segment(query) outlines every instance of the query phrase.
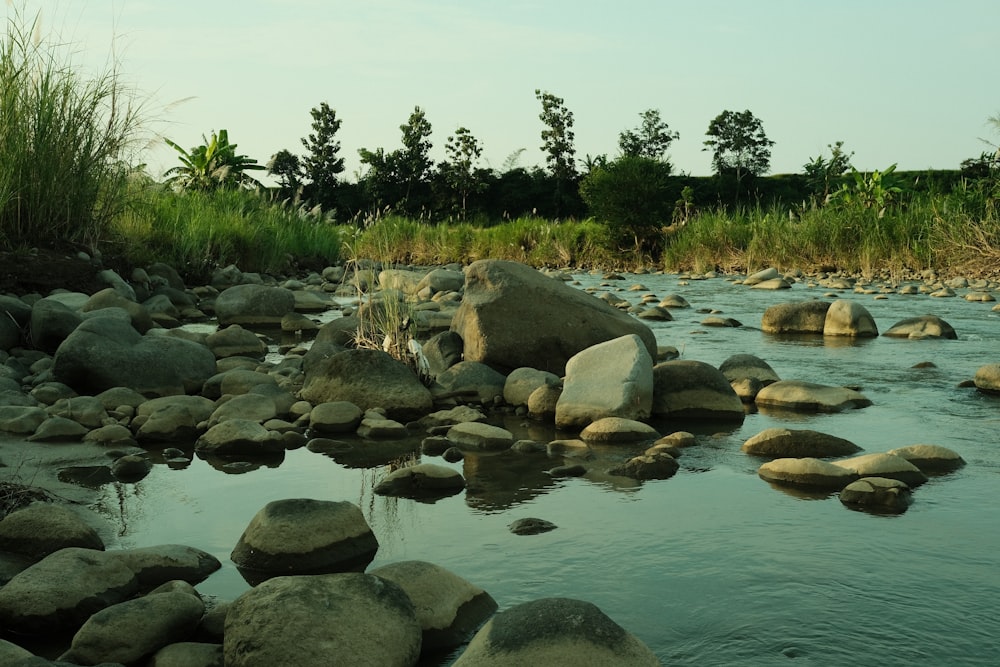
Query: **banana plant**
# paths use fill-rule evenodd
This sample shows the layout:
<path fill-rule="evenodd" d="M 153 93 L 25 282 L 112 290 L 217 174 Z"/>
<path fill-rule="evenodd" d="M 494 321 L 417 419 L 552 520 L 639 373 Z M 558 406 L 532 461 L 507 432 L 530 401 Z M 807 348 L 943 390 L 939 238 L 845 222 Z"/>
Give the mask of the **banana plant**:
<path fill-rule="evenodd" d="M 845 205 L 877 210 L 879 218 L 884 215 L 889 205 L 895 202 L 902 193 L 902 189 L 892 184 L 890 177 L 898 166 L 894 164 L 883 170 L 875 170 L 867 175 L 851 167 L 851 174 L 854 181 L 853 185 L 844 184 L 836 194 L 838 199 Z"/>
<path fill-rule="evenodd" d="M 222 129 L 217 133 L 213 131 L 210 139 L 202 136 L 204 143 L 188 151 L 169 139 L 164 139 L 166 143 L 178 152 L 181 164 L 167 170 L 164 174 L 167 183 L 180 189 L 206 191 L 222 188 L 261 188 L 262 184 L 245 172 L 253 170 L 262 170 L 266 168 L 247 156 L 235 153 L 237 145 L 229 142 L 227 130 Z"/>

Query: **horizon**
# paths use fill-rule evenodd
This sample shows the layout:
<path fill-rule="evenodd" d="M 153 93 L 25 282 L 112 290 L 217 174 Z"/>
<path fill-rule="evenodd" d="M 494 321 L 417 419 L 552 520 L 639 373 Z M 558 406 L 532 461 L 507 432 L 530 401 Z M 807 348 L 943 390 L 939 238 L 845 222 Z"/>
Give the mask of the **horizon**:
<path fill-rule="evenodd" d="M 711 152 L 702 150 L 709 122 L 725 110 L 751 110 L 773 142 L 770 174 L 802 173 L 803 165 L 841 139 L 859 171 L 882 170 L 895 163 L 899 171 L 958 168 L 962 160 L 978 157 L 1000 138 L 987 119 L 1000 113 L 1000 101 L 991 87 L 998 48 L 991 29 L 1000 22 L 1000 2 L 959 0 L 946 6 L 926 0 L 846 1 L 830 7 L 780 0 L 745 3 L 730 0 L 666 3 L 631 0 L 581 11 L 579 2 L 515 0 L 500 7 L 482 1 L 434 0 L 418 6 L 401 0 L 372 0 L 360 6 L 340 0 L 245 0 L 238 4 L 120 0 L 98 8 L 69 0 L 26 0 L 7 7 L 8 20 L 18 8 L 28 22 L 40 12 L 42 38 L 67 44 L 86 73 L 104 72 L 111 64 L 146 103 L 150 132 L 189 149 L 213 131 L 227 129 L 239 152 L 264 164 L 280 149 L 303 155 L 301 139 L 311 131 L 309 110 L 327 101 L 343 124 L 337 135 L 347 167 L 341 177 L 356 181 L 360 148 L 392 150 L 400 146 L 400 130 L 416 105 L 424 109 L 433 129 L 431 158 L 443 160 L 446 138 L 464 125 L 483 145 L 482 167 L 499 169 L 507 157 L 523 147 L 519 167 L 545 166 L 536 88 L 563 98 L 574 119 L 576 157 L 618 154 L 618 133 L 638 126 L 642 110 L 654 108 L 679 136 L 668 153 L 677 173 L 711 175 Z M 160 141 L 143 155 L 154 177 L 177 163 L 175 152 Z"/>

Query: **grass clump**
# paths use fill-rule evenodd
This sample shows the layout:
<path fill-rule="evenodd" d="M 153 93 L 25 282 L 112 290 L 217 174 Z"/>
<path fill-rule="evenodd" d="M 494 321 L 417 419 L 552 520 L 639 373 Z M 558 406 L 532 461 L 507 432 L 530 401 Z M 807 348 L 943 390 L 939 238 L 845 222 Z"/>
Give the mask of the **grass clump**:
<path fill-rule="evenodd" d="M 44 41 L 37 18 L 27 24 L 19 11 L 14 13 L 0 42 L 0 248 L 68 241 L 92 246 L 106 234 L 109 224 L 125 205 L 132 154 L 140 127 L 140 109 L 114 69 L 89 80 L 80 76 L 58 46 Z"/>

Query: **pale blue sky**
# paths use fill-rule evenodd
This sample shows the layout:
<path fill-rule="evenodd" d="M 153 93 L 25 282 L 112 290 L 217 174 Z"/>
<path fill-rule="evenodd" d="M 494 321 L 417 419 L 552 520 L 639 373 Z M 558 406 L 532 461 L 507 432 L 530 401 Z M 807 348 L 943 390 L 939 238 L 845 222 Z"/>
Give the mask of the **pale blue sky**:
<path fill-rule="evenodd" d="M 44 32 L 74 44 L 78 62 L 95 68 L 107 62 L 113 43 L 122 74 L 144 93 L 155 131 L 189 147 L 213 129 L 226 128 L 241 151 L 263 163 L 282 147 L 301 154 L 300 138 L 309 133 L 309 109 L 326 100 L 344 121 L 339 136 L 350 176 L 358 167 L 358 148 L 399 147 L 399 127 L 419 104 L 433 127 L 433 157 L 441 160 L 446 137 L 464 125 L 484 144 L 484 166 L 500 167 L 510 153 L 524 147 L 521 166 L 543 164 L 536 87 L 563 97 L 575 120 L 577 154 L 616 154 L 618 132 L 638 125 L 640 111 L 654 107 L 680 136 L 670 151 L 676 168 L 697 175 L 710 174 L 710 154 L 701 150 L 709 122 L 723 110 L 752 110 L 774 142 L 771 173 L 793 173 L 836 140 L 844 140 L 859 170 L 883 168 L 896 161 L 901 169 L 950 168 L 988 148 L 979 138 L 1000 142 L 985 120 L 1000 112 L 997 72 L 1000 65 L 1000 1 L 990 0 L 615 0 L 223 0 L 22 0 L 29 14 L 42 10 Z M 145 156 L 156 171 L 174 165 L 173 153 L 160 147 Z"/>

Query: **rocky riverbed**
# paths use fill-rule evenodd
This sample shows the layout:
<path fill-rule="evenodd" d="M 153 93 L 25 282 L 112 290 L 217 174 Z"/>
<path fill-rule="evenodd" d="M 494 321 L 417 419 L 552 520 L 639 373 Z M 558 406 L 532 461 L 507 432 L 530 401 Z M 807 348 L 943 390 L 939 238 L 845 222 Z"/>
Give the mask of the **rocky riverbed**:
<path fill-rule="evenodd" d="M 124 279 L 108 271 L 80 291 L 3 297 L 0 306 L 11 324 L 0 330 L 5 368 L 0 389 L 0 430 L 18 438 L 17 444 L 0 443 L 8 515 L 0 524 L 3 569 L 0 608 L 11 664 L 32 660 L 30 650 L 76 664 L 236 664 L 325 664 L 332 656 L 351 664 L 415 664 L 461 646 L 483 625 L 455 665 L 504 664 L 496 655 L 542 664 L 578 664 L 584 658 L 616 664 L 658 664 L 653 652 L 590 603 L 571 599 L 540 599 L 499 612 L 485 582 L 469 582 L 427 561 L 405 561 L 367 570 L 379 542 L 356 505 L 295 497 L 261 506 L 230 555 L 253 588 L 234 600 L 203 600 L 195 587 L 220 564 L 192 544 L 121 550 L 84 511 L 90 492 L 63 472 L 68 469 L 128 484 L 142 479 L 156 459 L 180 464 L 194 455 L 224 466 L 259 465 L 303 446 L 318 452 L 354 447 L 353 438 L 376 442 L 422 435 L 424 462 L 399 466 L 375 492 L 426 501 L 469 490 L 470 480 L 433 460 L 503 451 L 519 456 L 572 452 L 571 462 L 551 474 L 574 475 L 605 464 L 593 454 L 611 445 L 640 449 L 606 470 L 612 476 L 644 481 L 672 477 L 693 435 L 661 428 L 668 422 L 740 423 L 757 406 L 811 413 L 866 409 L 872 401 L 857 389 L 782 378 L 758 356 L 737 354 L 718 366 L 677 357 L 678 350 L 660 347 L 647 324 L 685 306 L 667 298 L 637 304 L 600 289 L 601 298 L 567 285 L 568 273 L 544 274 L 514 263 L 489 261 L 430 270 L 383 270 L 369 264 L 281 281 L 228 268 L 218 272 L 209 286 L 187 287 L 168 266 L 151 266 Z M 745 443 L 746 450 L 773 460 L 760 467 L 761 478 L 795 488 L 839 491 L 843 504 L 888 513 L 905 511 L 916 486 L 965 462 L 945 446 L 903 447 L 857 457 L 855 444 L 825 433 L 792 428 L 761 433 Z M 880 334 L 865 308 L 839 300 L 783 302 L 777 297 L 760 322 L 765 334 L 862 338 Z M 519 439 L 489 418 L 499 412 L 553 424 L 567 436 L 545 442 Z M 883 335 L 947 339 L 955 334 L 948 322 L 931 316 L 896 322 Z M 780 290 L 799 278 L 767 273 L 743 279 L 746 288 Z M 985 393 L 998 390 L 996 367 L 986 363 L 970 382 Z M 366 297 L 324 325 L 324 316 L 360 294 Z M 262 334 L 289 342 L 270 358 Z M 856 286 L 844 277 L 824 277 L 830 290 Z M 740 325 L 708 313 L 705 327 Z M 966 292 L 986 297 L 997 286 L 985 284 Z M 186 322 L 218 322 L 204 331 L 192 331 Z M 394 323 L 388 333 L 370 328 L 377 321 Z"/>

